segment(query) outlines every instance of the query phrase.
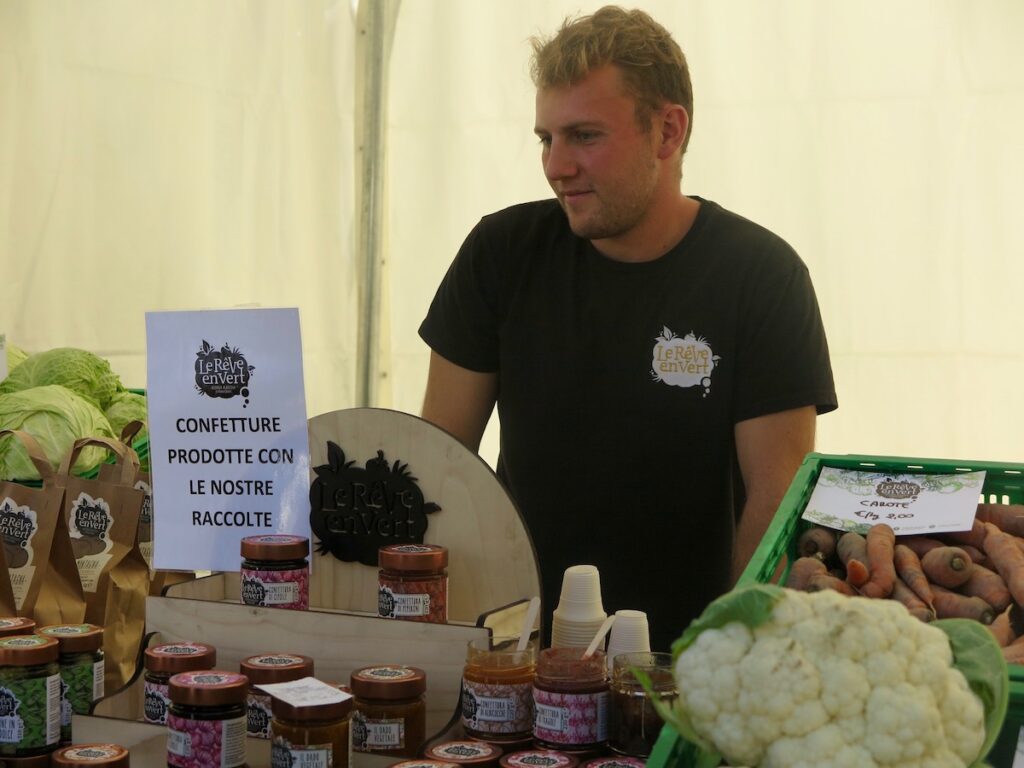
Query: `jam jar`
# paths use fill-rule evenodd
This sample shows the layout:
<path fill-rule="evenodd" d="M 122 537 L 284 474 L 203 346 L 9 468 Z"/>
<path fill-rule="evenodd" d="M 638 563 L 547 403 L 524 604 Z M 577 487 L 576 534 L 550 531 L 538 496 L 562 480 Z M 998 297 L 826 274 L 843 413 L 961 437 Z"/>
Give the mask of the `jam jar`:
<path fill-rule="evenodd" d="M 57 768 L 72 768 L 76 766 L 87 766 L 91 768 L 130 768 L 129 751 L 120 745 L 103 743 L 96 743 L 61 747 L 52 756 L 52 767 Z"/>
<path fill-rule="evenodd" d="M 673 670 L 671 654 L 658 652 L 635 652 L 618 654 L 613 659 L 609 712 L 609 747 L 617 753 L 643 758 L 649 756 L 661 732 L 663 722 L 654 707 L 651 693 L 646 692 L 636 675 L 639 669 L 650 682 L 654 697 L 669 706 L 678 695 Z"/>
<path fill-rule="evenodd" d="M 534 728 L 534 739 L 538 746 L 553 749 L 580 751 L 598 750 L 605 747 L 608 739 L 608 702 L 609 690 L 605 653 L 596 649 L 589 658 L 582 658 L 586 649 L 575 647 L 546 649 L 540 652 L 534 686 L 536 717 Z"/>
<path fill-rule="evenodd" d="M 523 751 L 511 752 L 502 756 L 499 760 L 500 768 L 577 768 L 579 761 L 575 756 L 552 750 L 525 750 Z"/>
<path fill-rule="evenodd" d="M 536 665 L 536 650 L 532 643 L 523 650 L 517 650 L 518 638 L 485 637 L 469 640 L 462 682 L 461 721 L 466 734 L 473 738 L 496 742 L 515 742 L 531 737 L 535 717 L 533 693 Z"/>
<path fill-rule="evenodd" d="M 240 662 L 240 672 L 248 677 L 250 687 L 247 698 L 247 734 L 252 737 L 269 739 L 271 734 L 270 724 L 272 719 L 271 696 L 255 687 L 259 685 L 293 681 L 314 675 L 314 661 L 307 656 L 285 653 L 267 653 L 246 658 Z"/>
<path fill-rule="evenodd" d="M 0 619 L 0 638 L 19 635 L 28 635 L 33 634 L 36 627 L 36 622 L 29 618 L 21 617 L 4 617 Z"/>
<path fill-rule="evenodd" d="M 461 766 L 473 766 L 477 768 L 486 768 L 490 766 L 496 766 L 502 752 L 500 747 L 483 741 L 471 740 L 464 741 L 450 741 L 434 744 L 425 751 L 426 758 L 451 763 Z"/>
<path fill-rule="evenodd" d="M 617 756 L 607 756 L 590 760 L 583 765 L 583 768 L 643 768 L 646 764 L 644 760 L 633 757 L 616 755 Z"/>
<path fill-rule="evenodd" d="M 244 675 L 218 670 L 177 673 L 168 681 L 171 706 L 168 714 L 167 765 L 172 768 L 235 768 L 246 765 L 246 697 L 248 690 L 248 680 Z"/>
<path fill-rule="evenodd" d="M 92 704 L 104 696 L 104 677 L 103 628 L 90 624 L 72 624 L 68 625 L 49 625 L 36 630 L 37 634 L 56 639 L 59 644 L 59 662 L 62 680 L 61 725 L 61 744 L 70 744 L 72 740 L 72 713 L 89 714 Z"/>
<path fill-rule="evenodd" d="M 428 544 L 399 544 L 381 547 L 378 553 L 379 570 L 378 615 L 382 617 L 434 623 L 447 623 L 448 551 L 446 547 Z"/>
<path fill-rule="evenodd" d="M 167 713 L 171 705 L 168 687 L 170 677 L 177 673 L 212 669 L 216 664 L 216 650 L 212 646 L 191 642 L 170 642 L 147 648 L 144 655 L 144 718 L 146 722 L 163 725 L 167 723 Z"/>
<path fill-rule="evenodd" d="M 346 694 L 342 700 L 301 705 L 288 702 L 276 697 L 272 699 L 273 712 L 271 766 L 321 766 L 333 768 L 348 768 L 351 763 L 350 719 L 353 707 L 353 698 Z"/>
<path fill-rule="evenodd" d="M 309 541 L 306 537 L 284 534 L 267 534 L 246 537 L 241 540 L 241 554 L 243 558 L 240 583 L 241 602 L 247 605 L 304 610 L 309 607 Z"/>
<path fill-rule="evenodd" d="M 399 665 L 378 665 L 357 670 L 351 674 L 350 687 L 355 698 L 352 722 L 352 743 L 354 751 L 406 757 L 416 757 L 419 748 L 426 738 L 426 713 L 424 696 L 426 688 L 426 675 L 421 669 Z"/>
<path fill-rule="evenodd" d="M 59 645 L 56 639 L 35 635 L 0 638 L 0 688 L 3 694 L 6 724 L 0 730 L 0 757 L 14 758 L 31 757 L 54 751 L 60 740 L 60 705 L 61 683 L 59 663 Z"/>

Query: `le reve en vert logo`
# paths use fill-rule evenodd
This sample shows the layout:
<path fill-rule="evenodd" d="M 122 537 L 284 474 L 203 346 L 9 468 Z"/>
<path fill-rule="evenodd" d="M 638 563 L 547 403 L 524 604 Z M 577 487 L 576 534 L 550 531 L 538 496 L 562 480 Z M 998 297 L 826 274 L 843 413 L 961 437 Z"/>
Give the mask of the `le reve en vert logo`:
<path fill-rule="evenodd" d="M 678 336 L 666 326 L 656 338 L 652 354 L 652 363 L 651 374 L 654 381 L 681 388 L 699 387 L 704 398 L 710 395 L 713 371 L 721 358 L 713 352 L 709 343 L 705 338 L 696 336 L 692 331 L 683 337 Z"/>
<path fill-rule="evenodd" d="M 201 396 L 229 399 L 238 396 L 244 398 L 243 407 L 248 406 L 249 382 L 255 368 L 247 362 L 246 358 L 238 348 L 234 348 L 225 343 L 219 350 L 204 340 L 197 354 L 195 365 L 195 386 Z"/>
<path fill-rule="evenodd" d="M 317 552 L 331 554 L 345 562 L 360 562 L 369 566 L 378 566 L 378 551 L 381 546 L 409 543 L 422 543 L 428 524 L 427 515 L 441 510 L 438 504 L 425 501 L 416 477 L 412 476 L 407 465 L 397 460 L 390 465 L 381 450 L 361 468 L 353 461 L 348 461 L 341 447 L 328 440 L 327 447 L 328 463 L 314 468 L 316 476 L 310 487 L 310 529 L 319 539 Z"/>

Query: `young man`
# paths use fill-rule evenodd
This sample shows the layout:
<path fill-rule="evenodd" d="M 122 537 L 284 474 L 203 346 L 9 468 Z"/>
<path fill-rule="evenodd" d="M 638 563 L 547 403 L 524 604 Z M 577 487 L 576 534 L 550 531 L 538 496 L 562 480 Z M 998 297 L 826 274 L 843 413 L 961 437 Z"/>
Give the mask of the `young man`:
<path fill-rule="evenodd" d="M 804 455 L 813 448 L 816 415 L 837 407 L 825 336 L 807 268 L 785 241 L 708 200 L 681 193 L 681 165 L 692 122 L 692 91 L 684 55 L 666 30 L 644 13 L 607 6 L 588 17 L 567 21 L 550 40 L 534 40 L 533 78 L 537 87 L 535 132 L 540 139 L 542 167 L 557 199 L 519 205 L 486 217 L 471 232 L 449 270 L 419 331 L 432 350 L 423 415 L 476 450 L 495 402 L 501 426 L 498 473 L 526 520 L 538 553 L 547 615 L 556 607 L 564 568 L 582 562 L 599 566 L 606 610 L 636 609 L 648 612 L 653 649 L 665 650 L 707 602 L 728 589 L 752 555 Z"/>

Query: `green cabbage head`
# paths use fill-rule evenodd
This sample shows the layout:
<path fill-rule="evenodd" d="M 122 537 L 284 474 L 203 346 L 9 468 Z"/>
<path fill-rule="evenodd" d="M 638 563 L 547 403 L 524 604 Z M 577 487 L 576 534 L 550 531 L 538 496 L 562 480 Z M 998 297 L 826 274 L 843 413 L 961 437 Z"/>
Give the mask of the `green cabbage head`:
<path fill-rule="evenodd" d="M 75 440 L 84 437 L 102 437 L 111 439 L 115 436 L 106 417 L 91 402 L 60 385 L 48 385 L 0 395 L 0 429 L 16 429 L 28 432 L 37 440 L 55 470 L 70 451 Z M 0 480 L 30 480 L 39 478 L 39 474 L 20 441 L 15 436 L 0 437 Z M 107 453 L 104 449 L 90 446 L 81 451 L 73 470 L 77 475 L 89 471 L 105 460 Z"/>
<path fill-rule="evenodd" d="M 28 357 L 28 353 L 7 341 L 6 346 L 6 353 L 8 374 L 17 366 Z"/>
<path fill-rule="evenodd" d="M 88 351 L 75 348 L 57 348 L 30 355 L 19 365 L 9 372 L 8 376 L 0 385 L 0 395 L 47 385 L 61 385 L 89 400 L 102 411 L 109 407 L 115 395 L 124 388 L 106 360 Z"/>
<path fill-rule="evenodd" d="M 133 440 L 138 440 L 148 435 L 148 430 L 145 425 L 148 419 L 146 397 L 138 393 L 125 390 L 115 396 L 110 406 L 106 409 L 105 414 L 115 434 L 120 436 L 124 428 L 129 422 L 137 420 L 143 422 L 144 426 L 137 434 Z"/>

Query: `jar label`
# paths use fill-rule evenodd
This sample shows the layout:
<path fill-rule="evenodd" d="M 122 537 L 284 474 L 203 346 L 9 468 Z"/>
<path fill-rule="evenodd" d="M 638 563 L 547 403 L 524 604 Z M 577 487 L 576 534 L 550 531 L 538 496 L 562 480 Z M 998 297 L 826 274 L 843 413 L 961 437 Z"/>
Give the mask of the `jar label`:
<path fill-rule="evenodd" d="M 305 745 L 294 745 L 282 738 L 278 737 L 273 742 L 271 752 L 271 768 L 333 768 L 333 749 L 331 744 Z"/>
<path fill-rule="evenodd" d="M 0 743 L 17 744 L 19 749 L 35 749 L 56 745 L 60 737 L 61 715 L 61 676 L 57 674 L 49 676 L 0 681 Z"/>
<path fill-rule="evenodd" d="M 95 678 L 94 663 L 89 660 L 84 663 L 62 665 L 61 670 L 62 680 L 66 687 L 66 698 L 69 706 L 76 712 L 80 714 L 87 714 L 90 706 L 94 699 Z"/>
<path fill-rule="evenodd" d="M 221 720 L 193 720 L 169 714 L 167 718 L 168 731 L 167 742 L 167 765 L 176 768 L 233 768 L 244 765 L 246 761 L 245 736 L 246 732 L 246 717 Z"/>
<path fill-rule="evenodd" d="M 403 749 L 405 745 L 405 718 L 391 719 L 371 719 L 364 716 L 359 711 L 353 715 L 351 728 L 353 749 L 362 752 L 381 750 Z"/>
<path fill-rule="evenodd" d="M 93 701 L 97 701 L 105 696 L 105 660 L 101 658 L 93 664 L 93 692 L 92 690 Z"/>
<path fill-rule="evenodd" d="M 513 684 L 487 684 L 463 679 L 462 720 L 464 727 L 479 732 L 490 734 L 522 733 L 530 731 L 534 721 L 533 687 L 531 683 Z"/>
<path fill-rule="evenodd" d="M 536 739 L 562 745 L 585 745 L 606 741 L 608 732 L 607 716 L 608 710 L 608 691 L 583 694 L 569 694 L 557 693 L 534 688 L 536 718 L 533 731 Z"/>
<path fill-rule="evenodd" d="M 386 618 L 395 618 L 418 617 L 430 615 L 431 605 L 430 595 L 423 593 L 415 594 L 395 593 L 390 587 L 380 587 L 378 601 L 379 616 Z"/>
<path fill-rule="evenodd" d="M 146 722 L 162 725 L 166 724 L 168 711 L 170 706 L 169 691 L 167 685 L 154 684 L 147 681 L 144 685 L 144 718 Z"/>
<path fill-rule="evenodd" d="M 271 732 L 270 724 L 272 719 L 271 702 L 271 696 L 249 694 L 247 708 L 247 732 L 249 736 L 266 739 L 270 738 Z"/>
<path fill-rule="evenodd" d="M 71 727 L 73 711 L 71 699 L 69 697 L 69 686 L 62 670 L 61 682 L 60 719 L 61 730 L 66 733 Z"/>
<path fill-rule="evenodd" d="M 292 569 L 290 570 L 241 570 L 241 602 L 248 605 L 308 610 L 308 569 Z"/>

